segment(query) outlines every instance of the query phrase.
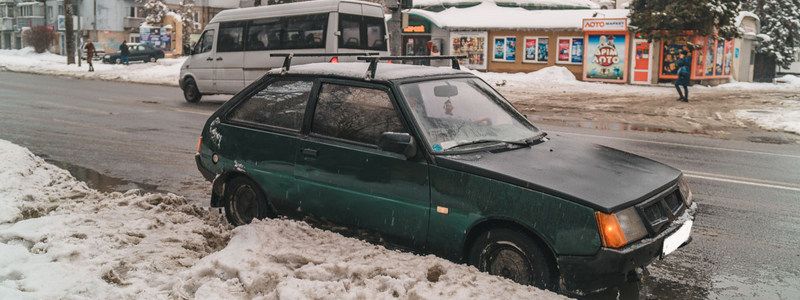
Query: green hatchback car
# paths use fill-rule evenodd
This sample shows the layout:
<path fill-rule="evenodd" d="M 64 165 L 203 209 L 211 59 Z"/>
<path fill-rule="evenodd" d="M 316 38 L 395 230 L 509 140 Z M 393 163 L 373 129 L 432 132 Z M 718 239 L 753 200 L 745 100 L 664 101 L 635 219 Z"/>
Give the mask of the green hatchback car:
<path fill-rule="evenodd" d="M 640 271 L 654 260 L 669 254 L 689 242 L 696 204 L 692 204 L 692 194 L 679 170 L 640 156 L 562 136 L 547 136 L 488 84 L 471 73 L 452 68 L 382 63 L 378 56 L 369 63 L 316 63 L 270 71 L 224 104 L 207 120 L 198 143 L 197 166 L 206 179 L 213 182 L 211 207 L 224 207 L 229 222 L 238 226 L 256 219 L 276 216 L 307 217 L 374 233 L 390 243 L 473 265 L 480 270 L 527 284 L 571 294 L 586 294 L 639 278 Z"/>

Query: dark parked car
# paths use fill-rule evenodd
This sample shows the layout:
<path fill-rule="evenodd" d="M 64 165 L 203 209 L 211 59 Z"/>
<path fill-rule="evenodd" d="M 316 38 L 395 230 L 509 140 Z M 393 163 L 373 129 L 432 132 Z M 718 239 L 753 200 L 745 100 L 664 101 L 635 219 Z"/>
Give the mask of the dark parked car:
<path fill-rule="evenodd" d="M 381 63 L 370 66 L 365 63 L 317 63 L 270 71 L 219 108 L 207 121 L 198 144 L 196 163 L 204 177 L 213 182 L 211 207 L 224 207 L 229 222 L 240 226 L 254 219 L 280 215 L 320 220 L 373 231 L 389 242 L 474 265 L 481 270 L 520 282 L 572 294 L 601 290 L 627 280 L 639 279 L 637 270 L 689 243 L 696 205 L 692 201 L 692 194 L 679 170 L 639 156 L 603 146 L 586 143 L 569 136 L 549 136 L 532 124 L 493 88 L 475 75 L 458 69 Z M 361 57 L 376 60 L 390 58 Z"/>
<path fill-rule="evenodd" d="M 133 61 L 156 62 L 157 60 L 165 57 L 164 51 L 156 48 L 151 45 L 147 44 L 128 44 L 130 52 L 129 57 L 129 61 Z M 122 63 L 121 55 L 118 51 L 117 53 L 108 54 L 104 55 L 102 61 L 105 63 L 117 64 Z"/>

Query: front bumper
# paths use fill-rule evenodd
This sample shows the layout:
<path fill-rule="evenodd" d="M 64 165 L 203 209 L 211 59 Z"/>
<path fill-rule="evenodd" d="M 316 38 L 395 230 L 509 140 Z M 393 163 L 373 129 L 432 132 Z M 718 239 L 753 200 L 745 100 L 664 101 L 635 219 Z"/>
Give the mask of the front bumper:
<path fill-rule="evenodd" d="M 676 222 L 657 236 L 652 238 L 647 238 L 621 249 L 602 248 L 593 256 L 560 256 L 557 260 L 561 276 L 560 283 L 562 291 L 568 294 L 583 295 L 601 291 L 613 286 L 639 279 L 638 269 L 645 267 L 658 258 L 663 258 L 662 251 L 664 247 L 664 240 L 676 232 L 686 221 L 694 218 L 694 208 L 687 209 L 681 218 L 684 222 Z M 687 245 L 692 241 L 691 237 L 679 247 Z"/>
<path fill-rule="evenodd" d="M 199 153 L 198 152 L 195 156 L 195 158 L 196 164 L 198 169 L 204 178 L 208 181 L 213 181 L 216 176 L 216 174 L 210 170 L 205 167 L 202 162 L 201 157 Z"/>

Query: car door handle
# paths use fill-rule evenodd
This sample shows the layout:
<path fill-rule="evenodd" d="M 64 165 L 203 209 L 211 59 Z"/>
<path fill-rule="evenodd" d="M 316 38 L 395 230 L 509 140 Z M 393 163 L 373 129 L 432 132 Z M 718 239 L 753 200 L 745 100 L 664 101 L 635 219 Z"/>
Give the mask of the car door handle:
<path fill-rule="evenodd" d="M 221 57 L 217 57 L 216 59 L 217 61 L 221 61 L 224 59 Z"/>
<path fill-rule="evenodd" d="M 314 149 L 305 148 L 307 149 L 302 149 L 301 152 L 302 153 L 304 157 L 311 158 L 316 158 L 318 155 L 318 151 Z"/>
<path fill-rule="evenodd" d="M 212 59 L 214 58 L 209 57 L 205 60 L 210 61 L 214 60 Z"/>

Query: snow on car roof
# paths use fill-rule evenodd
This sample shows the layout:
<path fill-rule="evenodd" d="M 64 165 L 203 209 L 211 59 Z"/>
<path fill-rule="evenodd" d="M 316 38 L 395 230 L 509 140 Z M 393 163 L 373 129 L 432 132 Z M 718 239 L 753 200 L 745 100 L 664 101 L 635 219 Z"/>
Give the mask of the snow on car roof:
<path fill-rule="evenodd" d="M 468 72 L 463 70 L 457 70 L 450 67 L 436 67 L 413 65 L 383 63 L 379 63 L 376 70 L 375 80 L 385 81 L 399 79 L 417 77 L 444 75 L 472 75 Z M 369 64 L 364 62 L 348 62 L 344 63 L 316 63 L 292 66 L 287 74 L 324 75 L 364 79 L 368 68 Z M 281 69 L 273 69 L 267 74 L 279 74 Z"/>
<path fill-rule="evenodd" d="M 499 29 L 580 29 L 582 25 L 582 20 L 595 17 L 608 18 L 627 18 L 629 11 L 624 9 L 600 10 L 585 9 L 573 10 L 529 10 L 519 7 L 507 7 L 499 6 L 493 2 L 484 2 L 479 5 L 463 8 L 451 7 L 440 12 L 436 12 L 419 9 L 410 9 L 409 14 L 420 16 L 429 20 L 439 27 L 453 29 L 484 29 L 488 28 Z"/>

